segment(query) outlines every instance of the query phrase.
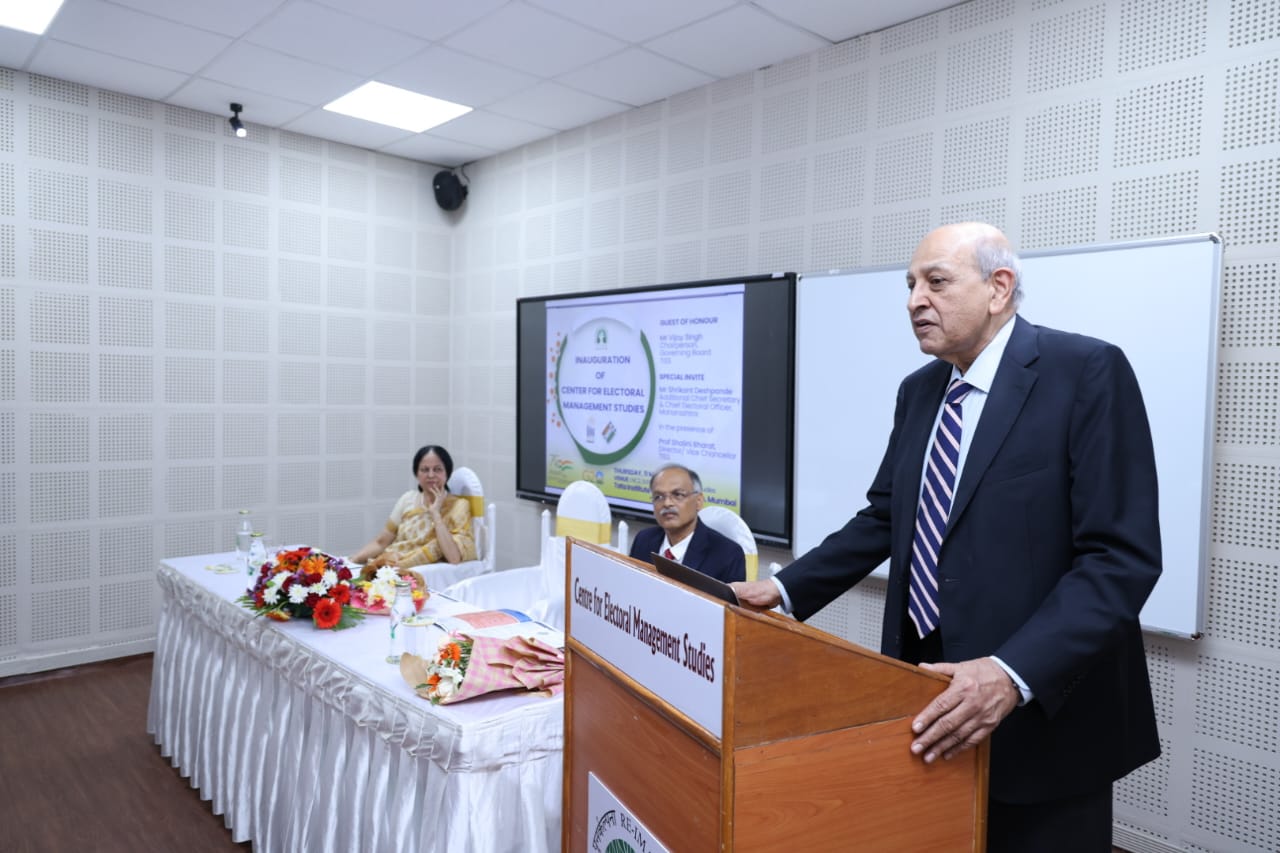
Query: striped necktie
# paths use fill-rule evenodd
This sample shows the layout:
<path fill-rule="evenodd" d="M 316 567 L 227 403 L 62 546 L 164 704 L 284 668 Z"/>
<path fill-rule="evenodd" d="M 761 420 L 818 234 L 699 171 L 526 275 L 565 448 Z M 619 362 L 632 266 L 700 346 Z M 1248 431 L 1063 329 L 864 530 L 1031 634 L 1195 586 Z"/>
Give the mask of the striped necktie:
<path fill-rule="evenodd" d="M 942 415 L 929 452 L 917 515 L 912 550 L 908 611 L 920 637 L 925 637 L 938 627 L 940 616 L 940 598 L 938 594 L 938 559 L 952 502 L 957 473 L 962 427 L 962 402 L 972 389 L 971 385 L 956 378 L 948 388 Z"/>

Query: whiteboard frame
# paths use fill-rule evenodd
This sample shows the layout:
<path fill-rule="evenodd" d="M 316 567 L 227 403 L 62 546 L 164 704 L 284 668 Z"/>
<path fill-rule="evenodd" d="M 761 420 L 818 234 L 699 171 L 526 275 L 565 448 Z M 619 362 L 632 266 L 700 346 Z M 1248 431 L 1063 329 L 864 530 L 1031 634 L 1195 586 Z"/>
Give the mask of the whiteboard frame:
<path fill-rule="evenodd" d="M 1209 526 L 1224 244 L 1216 233 L 1195 234 L 1032 251 L 1021 255 L 1026 294 L 1018 313 L 1034 324 L 1098 337 L 1120 346 L 1128 356 L 1142 386 L 1157 446 L 1164 572 L 1142 613 L 1143 630 L 1184 638 L 1198 638 L 1203 629 L 1208 568 Z M 793 476 L 793 556 L 805 553 L 861 509 L 888 440 L 898 384 L 910 371 L 932 360 L 921 352 L 906 320 L 905 264 L 803 274 L 798 281 L 796 302 L 795 465 Z M 1191 294 L 1166 281 L 1155 281 L 1149 291 L 1121 280 L 1122 289 L 1104 293 L 1106 302 L 1073 293 L 1086 306 L 1104 306 L 1135 331 L 1097 330 L 1095 323 L 1105 326 L 1112 318 L 1097 311 L 1085 320 L 1058 321 L 1045 291 L 1037 291 L 1037 261 L 1188 245 L 1205 248 L 1209 279 Z M 1189 448 L 1200 453 L 1199 467 L 1182 458 L 1178 471 L 1170 471 L 1165 433 L 1156 429 L 1159 383 L 1138 336 L 1140 328 L 1159 330 L 1165 319 L 1199 321 L 1204 337 L 1202 350 L 1188 342 L 1189 358 L 1157 364 L 1190 380 L 1203 353 L 1202 397 L 1193 394 L 1190 404 L 1204 403 L 1201 440 Z M 852 319 L 840 310 L 812 304 L 817 290 L 806 290 L 805 281 L 830 289 L 834 279 L 885 279 L 898 276 L 899 287 L 860 291 L 856 299 L 866 316 Z M 870 414 L 869 434 L 878 437 L 874 445 L 821 439 L 822 430 L 849 424 L 855 411 L 859 418 Z M 821 453 L 822 476 L 811 484 L 806 476 L 810 454 Z M 1140 303 L 1144 313 L 1136 319 L 1115 302 Z M 825 342 L 820 353 L 804 343 L 815 335 Z M 1183 541 L 1187 524 L 1195 531 L 1194 548 Z M 1038 299 L 1050 303 L 1043 314 L 1036 310 Z M 1184 562 L 1189 547 L 1194 554 L 1194 566 Z M 1194 513 L 1187 506 L 1190 497 L 1199 497 Z M 891 324 L 894 317 L 901 319 L 900 336 Z M 1199 483 L 1186 494 L 1198 467 Z M 887 577 L 887 561 L 874 574 Z M 1094 282 L 1094 288 L 1112 285 L 1115 281 Z M 878 334 L 888 328 L 889 339 Z"/>

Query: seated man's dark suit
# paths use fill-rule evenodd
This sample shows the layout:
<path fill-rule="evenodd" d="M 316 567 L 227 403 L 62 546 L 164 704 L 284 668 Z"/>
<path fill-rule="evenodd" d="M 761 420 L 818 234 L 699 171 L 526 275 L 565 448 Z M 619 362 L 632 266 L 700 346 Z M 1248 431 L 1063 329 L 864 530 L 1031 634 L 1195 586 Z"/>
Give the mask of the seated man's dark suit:
<path fill-rule="evenodd" d="M 698 520 L 682 562 L 687 566 L 726 583 L 745 580 L 745 554 L 740 545 Z M 648 562 L 652 553 L 659 553 L 666 533 L 662 527 L 656 526 L 639 531 L 636 535 L 629 553 L 632 558 Z"/>

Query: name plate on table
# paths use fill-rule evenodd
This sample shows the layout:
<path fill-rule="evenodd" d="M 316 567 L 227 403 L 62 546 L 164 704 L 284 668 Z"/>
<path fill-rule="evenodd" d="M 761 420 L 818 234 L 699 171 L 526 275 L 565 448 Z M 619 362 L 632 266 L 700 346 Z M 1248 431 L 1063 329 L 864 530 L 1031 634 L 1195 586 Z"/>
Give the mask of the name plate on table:
<path fill-rule="evenodd" d="M 724 633 L 724 606 L 676 586 L 648 572 L 638 570 L 574 543 L 571 555 L 570 635 L 641 685 L 656 694 L 720 739 L 722 733 Z"/>

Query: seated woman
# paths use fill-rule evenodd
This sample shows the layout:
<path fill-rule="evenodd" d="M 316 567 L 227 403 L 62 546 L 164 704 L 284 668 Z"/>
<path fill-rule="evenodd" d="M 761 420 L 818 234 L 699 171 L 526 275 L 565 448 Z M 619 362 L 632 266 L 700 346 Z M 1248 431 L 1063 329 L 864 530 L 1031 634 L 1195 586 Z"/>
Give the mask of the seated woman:
<path fill-rule="evenodd" d="M 413 458 L 413 470 L 418 483 L 417 489 L 408 491 L 399 498 L 383 531 L 351 557 L 352 561 L 374 567 L 385 565 L 408 567 L 443 561 L 453 564 L 478 558 L 472 530 L 470 506 L 467 499 L 447 494 L 447 484 L 453 470 L 453 459 L 441 446 L 429 445 L 419 449 Z"/>

